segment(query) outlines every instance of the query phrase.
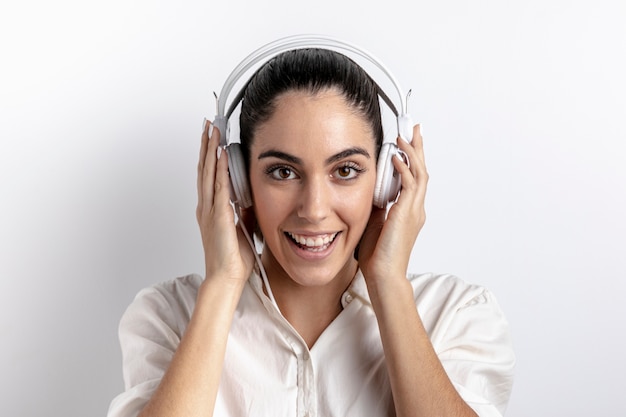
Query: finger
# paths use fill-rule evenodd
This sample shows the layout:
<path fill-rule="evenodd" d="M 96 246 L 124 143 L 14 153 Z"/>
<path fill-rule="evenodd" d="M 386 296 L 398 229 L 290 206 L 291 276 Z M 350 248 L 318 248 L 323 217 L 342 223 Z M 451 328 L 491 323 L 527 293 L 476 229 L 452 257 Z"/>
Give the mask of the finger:
<path fill-rule="evenodd" d="M 212 199 L 210 203 L 218 210 L 224 208 L 228 208 L 232 213 L 232 209 L 230 205 L 230 180 L 228 170 L 228 156 L 227 152 L 222 152 L 217 164 L 214 182 L 214 187 Z"/>
<path fill-rule="evenodd" d="M 428 178 L 427 174 L 418 174 L 417 178 L 412 177 L 410 170 L 406 165 L 399 157 L 395 156 L 393 160 L 394 165 L 401 176 L 401 191 L 396 204 L 390 209 L 394 211 L 393 216 L 399 216 L 403 219 L 401 223 L 405 225 L 408 231 L 411 229 L 419 232 L 425 223 L 426 218 L 425 207 L 425 198 Z M 414 225 L 416 229 L 409 227 L 410 223 Z"/>
<path fill-rule="evenodd" d="M 413 134 L 414 132 L 413 140 L 410 144 L 404 141 L 399 140 L 398 143 L 399 148 L 409 155 L 411 158 L 411 162 L 416 161 L 420 162 L 425 167 L 425 160 L 423 144 L 423 138 L 421 134 L 421 127 L 419 124 L 414 126 Z"/>
<path fill-rule="evenodd" d="M 392 160 L 395 168 L 399 172 L 401 179 L 401 185 L 402 191 L 400 195 L 401 199 L 403 194 L 409 193 L 414 195 L 414 201 L 419 202 L 422 204 L 425 197 L 428 179 L 428 174 L 423 163 L 419 158 L 411 163 L 411 169 L 406 165 L 399 155 L 395 155 Z"/>
<path fill-rule="evenodd" d="M 425 188 L 429 178 L 426 166 L 425 159 L 423 143 L 423 137 L 421 133 L 421 125 L 418 124 L 414 126 L 414 136 L 417 140 L 412 145 L 415 149 L 416 153 L 418 157 L 416 165 L 418 180 L 422 182 Z"/>
<path fill-rule="evenodd" d="M 206 118 L 204 118 L 201 137 L 201 144 L 198 162 L 198 172 L 201 172 L 204 166 L 204 162 L 206 155 L 208 140 L 208 131 L 210 123 Z"/>
<path fill-rule="evenodd" d="M 403 141 L 398 141 L 398 145 L 399 151 L 398 156 L 409 169 L 414 179 L 417 175 L 417 166 L 420 162 L 417 154 L 412 146 L 407 143 Z"/>
<path fill-rule="evenodd" d="M 425 162 L 423 144 L 423 138 L 421 132 L 421 126 L 420 124 L 416 124 L 413 129 L 413 140 L 411 143 L 412 147 L 416 150 L 417 155 L 419 156 L 421 160 Z"/>
<path fill-rule="evenodd" d="M 215 176 L 216 169 L 217 151 L 220 133 L 218 129 L 214 126 L 212 126 L 211 138 L 208 138 L 208 131 L 211 130 L 208 126 L 204 134 L 207 136 L 205 150 L 201 156 L 201 161 L 199 164 L 201 168 L 198 173 L 198 197 L 199 205 L 202 205 L 206 207 L 211 207 L 213 203 L 213 199 Z"/>
<path fill-rule="evenodd" d="M 401 152 L 406 154 L 401 157 L 409 160 L 403 160 L 404 165 L 408 165 L 412 178 L 417 178 L 420 167 L 424 165 L 423 161 L 412 145 L 407 143 L 403 141 L 398 141 L 398 147 Z"/>
<path fill-rule="evenodd" d="M 405 141 L 398 138 L 397 143 L 398 148 L 405 152 L 409 157 L 412 165 L 413 161 L 414 161 L 419 159 L 423 161 L 424 160 L 423 145 L 422 137 L 419 129 L 419 125 L 415 125 L 413 131 L 413 139 L 410 143 Z"/>
<path fill-rule="evenodd" d="M 203 175 L 204 165 L 208 144 L 208 129 L 210 122 L 209 123 L 205 117 L 203 123 L 201 138 L 201 143 L 199 155 L 198 159 L 197 172 L 197 186 L 198 204 L 196 208 L 196 216 L 199 222 L 201 216 L 202 208 L 202 199 Z"/>

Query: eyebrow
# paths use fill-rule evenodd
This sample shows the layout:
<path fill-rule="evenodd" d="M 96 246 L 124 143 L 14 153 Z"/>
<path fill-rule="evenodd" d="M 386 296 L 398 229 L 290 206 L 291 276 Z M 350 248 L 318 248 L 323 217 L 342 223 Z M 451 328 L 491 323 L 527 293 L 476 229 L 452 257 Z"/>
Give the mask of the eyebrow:
<path fill-rule="evenodd" d="M 364 149 L 359 147 L 353 147 L 340 152 L 327 158 L 325 162 L 327 165 L 332 163 L 354 155 L 362 155 L 369 159 L 371 158 L 370 154 Z M 298 165 L 302 165 L 302 159 L 284 152 L 275 150 L 270 150 L 259 154 L 258 160 L 272 157 L 284 160 L 291 163 Z"/>
<path fill-rule="evenodd" d="M 369 159 L 371 158 L 369 154 L 365 149 L 358 147 L 354 147 L 345 150 L 337 154 L 330 157 L 326 159 L 326 164 L 330 164 L 348 157 L 355 155 L 362 155 Z"/>
<path fill-rule="evenodd" d="M 273 150 L 268 151 L 264 152 L 259 155 L 258 160 L 260 160 L 264 158 L 268 158 L 272 157 L 284 160 L 291 163 L 298 165 L 302 165 L 302 160 L 299 158 L 281 151 Z"/>

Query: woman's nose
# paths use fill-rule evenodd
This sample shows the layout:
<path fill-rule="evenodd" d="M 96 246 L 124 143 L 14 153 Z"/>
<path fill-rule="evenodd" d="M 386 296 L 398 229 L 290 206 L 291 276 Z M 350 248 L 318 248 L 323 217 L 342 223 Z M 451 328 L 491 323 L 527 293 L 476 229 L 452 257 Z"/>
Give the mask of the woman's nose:
<path fill-rule="evenodd" d="M 314 178 L 306 181 L 303 185 L 298 208 L 298 213 L 299 217 L 307 219 L 310 223 L 319 223 L 327 217 L 330 211 L 331 191 L 329 188 L 327 178 Z"/>

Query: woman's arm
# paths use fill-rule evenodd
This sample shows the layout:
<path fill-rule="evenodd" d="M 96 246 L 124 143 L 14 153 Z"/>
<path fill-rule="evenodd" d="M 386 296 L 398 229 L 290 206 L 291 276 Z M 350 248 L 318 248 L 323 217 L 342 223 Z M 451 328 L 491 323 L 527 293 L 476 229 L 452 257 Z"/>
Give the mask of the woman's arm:
<path fill-rule="evenodd" d="M 209 140 L 206 122 L 202 136 L 202 143 L 198 168 L 198 200 L 197 217 L 200 227 L 205 255 L 206 276 L 197 294 L 196 305 L 184 335 L 157 390 L 140 414 L 141 417 L 212 416 L 220 380 L 228 335 L 234 313 L 253 264 L 253 254 L 240 229 L 234 225 L 234 214 L 229 201 L 229 183 L 226 152 L 217 160 L 217 148 L 219 141 L 219 131 L 215 127 Z"/>
<path fill-rule="evenodd" d="M 397 416 L 444 416 L 455 417 L 476 415 L 460 396 L 448 377 L 431 343 L 417 311 L 410 282 L 403 276 L 403 280 L 385 280 L 384 286 L 368 285 L 371 301 L 378 320 Z"/>
<path fill-rule="evenodd" d="M 412 288 L 406 277 L 409 260 L 414 243 L 425 221 L 424 201 L 428 178 L 425 162 L 420 127 L 416 125 L 413 132 L 413 141 L 409 144 L 399 139 L 397 146 L 409 156 L 410 166 L 395 158 L 394 164 L 401 176 L 402 190 L 397 202 L 390 209 L 385 220 L 385 209 L 375 210 L 365 232 L 359 253 L 359 263 L 365 277 L 373 308 L 377 317 L 391 385 L 396 412 L 398 417 L 415 416 L 425 417 L 440 416 L 459 417 L 476 415 L 460 396 L 449 379 L 435 352 L 416 308 Z"/>
<path fill-rule="evenodd" d="M 212 416 L 219 384 L 227 339 L 231 321 L 242 289 L 224 280 L 215 280 L 204 281 L 198 294 L 196 306 L 186 330 L 167 370 L 157 390 L 139 416 L 153 417 L 166 416 L 170 417 L 183 416 Z"/>

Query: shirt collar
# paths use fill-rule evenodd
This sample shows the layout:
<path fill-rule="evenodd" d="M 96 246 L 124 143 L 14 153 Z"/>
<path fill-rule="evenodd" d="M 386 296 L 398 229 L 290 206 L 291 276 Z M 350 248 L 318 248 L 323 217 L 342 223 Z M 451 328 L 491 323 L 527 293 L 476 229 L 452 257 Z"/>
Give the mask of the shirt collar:
<path fill-rule="evenodd" d="M 371 306 L 371 302 L 364 277 L 361 270 L 359 268 L 356 274 L 350 285 L 341 298 L 341 302 L 344 309 L 354 300 L 357 299 L 363 304 Z M 248 281 L 253 290 L 261 300 L 266 308 L 277 309 L 263 290 L 263 282 L 258 267 L 255 267 Z"/>

